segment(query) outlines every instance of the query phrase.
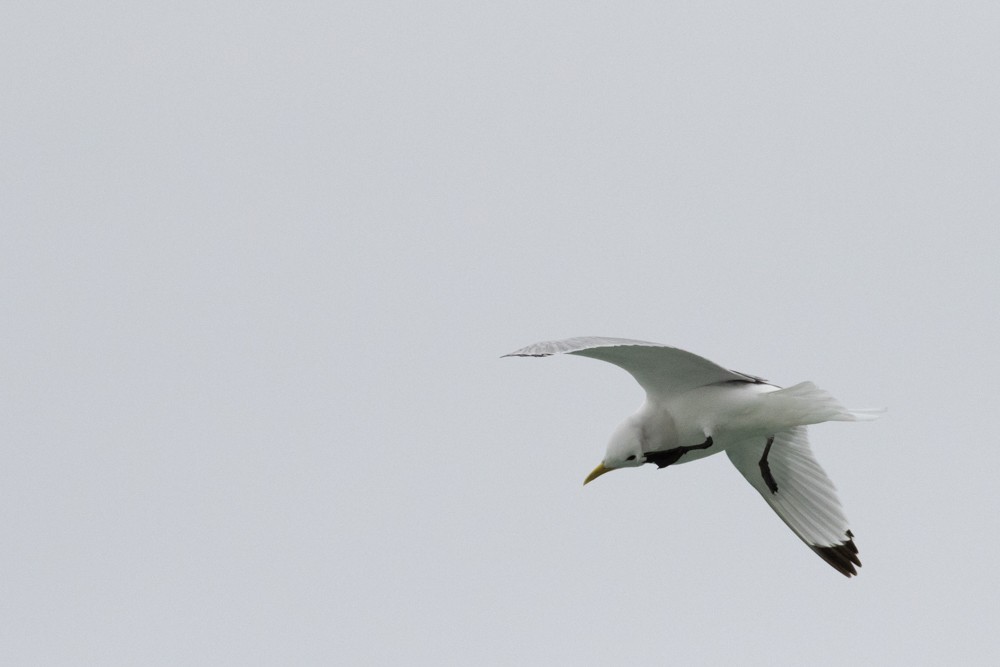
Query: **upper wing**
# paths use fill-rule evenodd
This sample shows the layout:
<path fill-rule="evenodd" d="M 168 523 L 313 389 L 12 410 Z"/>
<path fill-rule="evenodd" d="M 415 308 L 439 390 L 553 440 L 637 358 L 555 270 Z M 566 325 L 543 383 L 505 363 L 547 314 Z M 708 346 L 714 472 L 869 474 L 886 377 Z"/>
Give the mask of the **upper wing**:
<path fill-rule="evenodd" d="M 578 337 L 557 341 L 540 342 L 523 348 L 504 356 L 548 356 L 559 353 L 568 353 L 603 360 L 616 365 L 629 372 L 650 395 L 659 396 L 675 393 L 714 383 L 730 381 L 763 382 L 761 378 L 725 369 L 702 357 L 679 349 L 655 343 L 624 339 L 596 337 Z"/>
<path fill-rule="evenodd" d="M 776 434 L 767 461 L 777 491 L 772 494 L 759 463 L 766 445 L 766 438 L 742 442 L 726 448 L 727 455 L 736 467 L 787 525 L 824 560 L 847 577 L 858 574 L 855 567 L 861 565 L 847 520 L 843 513 L 833 484 L 813 456 L 809 446 L 805 427 L 798 427 Z"/>

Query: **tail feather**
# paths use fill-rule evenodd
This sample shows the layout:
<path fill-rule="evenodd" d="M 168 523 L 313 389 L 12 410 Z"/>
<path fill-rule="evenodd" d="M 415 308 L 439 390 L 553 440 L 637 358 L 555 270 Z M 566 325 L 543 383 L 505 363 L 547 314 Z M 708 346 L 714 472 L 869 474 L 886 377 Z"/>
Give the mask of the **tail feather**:
<path fill-rule="evenodd" d="M 821 423 L 827 421 L 870 421 L 878 418 L 886 409 L 849 409 L 845 407 L 831 395 L 811 382 L 806 381 L 784 389 L 777 390 L 766 395 L 769 400 L 780 401 L 781 410 L 797 415 L 796 419 L 800 425 Z"/>
<path fill-rule="evenodd" d="M 885 407 L 881 408 L 849 409 L 848 411 L 852 418 L 848 421 L 872 421 L 876 420 L 887 411 Z"/>

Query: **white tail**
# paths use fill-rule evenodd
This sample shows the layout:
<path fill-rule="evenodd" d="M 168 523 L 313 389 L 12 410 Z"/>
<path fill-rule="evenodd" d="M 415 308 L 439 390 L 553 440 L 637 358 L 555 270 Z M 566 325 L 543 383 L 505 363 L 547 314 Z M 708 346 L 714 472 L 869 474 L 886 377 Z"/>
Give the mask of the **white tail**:
<path fill-rule="evenodd" d="M 806 381 L 787 388 L 765 394 L 767 400 L 779 402 L 776 406 L 780 411 L 793 416 L 796 423 L 803 425 L 832 421 L 870 421 L 878 418 L 886 409 L 847 409 L 827 392 L 817 387 L 814 383 Z"/>

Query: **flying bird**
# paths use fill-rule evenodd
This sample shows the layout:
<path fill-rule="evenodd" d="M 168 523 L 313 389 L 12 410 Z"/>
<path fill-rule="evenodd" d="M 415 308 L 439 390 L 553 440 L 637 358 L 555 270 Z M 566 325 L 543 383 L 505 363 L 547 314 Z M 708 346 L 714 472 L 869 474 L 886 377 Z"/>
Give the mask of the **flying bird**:
<path fill-rule="evenodd" d="M 660 468 L 685 463 L 725 451 L 731 462 L 797 536 L 832 567 L 847 577 L 854 576 L 861 565 L 854 539 L 832 483 L 811 453 L 805 426 L 830 421 L 866 421 L 876 419 L 883 410 L 855 410 L 844 408 L 836 399 L 809 381 L 783 389 L 756 376 L 729 370 L 693 353 L 661 344 L 617 338 L 579 337 L 533 344 L 504 356 L 543 357 L 565 353 L 603 360 L 627 370 L 647 393 L 645 403 L 612 433 L 604 459 L 584 480 L 584 485 L 612 470 L 653 464 Z"/>

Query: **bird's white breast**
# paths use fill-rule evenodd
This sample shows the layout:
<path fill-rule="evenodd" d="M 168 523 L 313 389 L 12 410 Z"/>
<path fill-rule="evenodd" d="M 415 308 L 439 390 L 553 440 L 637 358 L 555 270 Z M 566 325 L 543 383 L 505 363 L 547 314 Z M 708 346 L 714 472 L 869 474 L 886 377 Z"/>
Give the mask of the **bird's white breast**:
<path fill-rule="evenodd" d="M 700 444 L 711 435 L 718 445 L 702 452 L 691 452 L 684 457 L 684 461 L 691 461 L 721 450 L 727 442 L 756 435 L 769 435 L 768 430 L 773 427 L 761 410 L 761 395 L 777 390 L 774 385 L 746 383 L 722 383 L 700 387 L 659 401 L 645 403 L 637 416 L 641 418 L 643 431 L 649 443 L 648 452 L 680 446 L 692 446 Z"/>

